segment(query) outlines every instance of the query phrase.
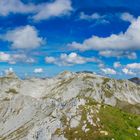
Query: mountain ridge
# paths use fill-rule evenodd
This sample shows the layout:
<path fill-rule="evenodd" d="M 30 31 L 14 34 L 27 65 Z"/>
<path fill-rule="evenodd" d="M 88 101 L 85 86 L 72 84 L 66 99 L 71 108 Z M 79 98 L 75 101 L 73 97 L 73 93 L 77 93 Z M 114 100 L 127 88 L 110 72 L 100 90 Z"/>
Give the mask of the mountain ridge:
<path fill-rule="evenodd" d="M 105 139 L 121 139 L 128 138 L 129 134 L 132 139 L 137 139 L 140 135 L 140 133 L 138 129 L 140 124 L 138 123 L 140 119 L 139 115 L 140 113 L 140 86 L 133 83 L 128 80 L 116 80 L 101 76 L 91 73 L 76 73 L 65 71 L 56 76 L 52 78 L 48 78 L 44 79 L 36 78 L 25 79 L 25 80 L 20 79 L 14 74 L 0 78 L 0 127 L 0 140 L 60 140 L 66 140 L 81 139 L 83 140 L 87 137 L 88 140 Z M 112 123 L 112 127 L 116 125 L 121 130 L 119 136 L 115 130 L 108 125 L 111 118 L 119 122 Z M 127 126 L 126 126 L 125 122 L 126 120 L 130 128 L 131 135 L 125 130 Z M 125 133 L 125 136 L 122 134 Z"/>

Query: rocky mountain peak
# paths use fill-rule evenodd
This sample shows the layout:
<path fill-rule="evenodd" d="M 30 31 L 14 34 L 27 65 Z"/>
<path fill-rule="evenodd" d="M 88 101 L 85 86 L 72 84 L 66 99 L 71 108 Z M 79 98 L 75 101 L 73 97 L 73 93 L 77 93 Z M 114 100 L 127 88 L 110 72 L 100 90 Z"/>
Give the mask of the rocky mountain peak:
<path fill-rule="evenodd" d="M 18 76 L 13 72 L 8 72 L 10 73 L 6 73 L 5 77 L 9 78 L 18 79 Z"/>
<path fill-rule="evenodd" d="M 58 78 L 64 79 L 72 77 L 72 76 L 76 74 L 74 73 L 69 71 L 65 71 L 61 73 L 56 76 Z"/>
<path fill-rule="evenodd" d="M 86 137 L 88 140 L 107 139 L 125 139 L 129 138 L 134 139 L 140 137 L 140 133 L 139 129 L 140 125 L 140 118 L 138 114 L 140 114 L 140 86 L 133 83 L 127 80 L 119 80 L 111 79 L 107 77 L 103 77 L 90 73 L 74 73 L 66 71 L 55 77 L 45 79 L 35 78 L 27 79 L 23 80 L 15 79 L 16 75 L 12 73 L 8 75 L 10 80 L 4 80 L 9 78 L 4 77 L 0 79 L 0 140 L 69 140 L 78 139 L 85 140 Z M 119 130 L 119 136 L 117 130 L 115 129 Z"/>

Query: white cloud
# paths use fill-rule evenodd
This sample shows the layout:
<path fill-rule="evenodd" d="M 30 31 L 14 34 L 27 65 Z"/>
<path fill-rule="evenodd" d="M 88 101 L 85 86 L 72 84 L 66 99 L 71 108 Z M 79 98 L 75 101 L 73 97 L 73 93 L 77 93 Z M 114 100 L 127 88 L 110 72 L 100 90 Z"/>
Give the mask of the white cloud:
<path fill-rule="evenodd" d="M 105 66 L 106 65 L 102 62 L 98 64 L 99 68 L 104 68 Z"/>
<path fill-rule="evenodd" d="M 101 16 L 101 15 L 97 13 L 93 13 L 92 15 L 88 15 L 83 12 L 81 12 L 80 15 L 80 19 L 85 20 L 96 20 L 101 19 L 105 16 Z"/>
<path fill-rule="evenodd" d="M 56 59 L 54 57 L 50 56 L 51 57 L 46 57 L 45 60 L 47 63 L 55 63 L 56 61 Z"/>
<path fill-rule="evenodd" d="M 128 64 L 127 63 L 126 68 L 133 69 L 139 69 L 140 71 L 140 63 L 130 63 L 132 64 Z"/>
<path fill-rule="evenodd" d="M 125 65 L 123 69 L 122 70 L 123 73 L 127 75 L 139 75 L 140 71 L 140 63 L 131 63 L 126 65 Z"/>
<path fill-rule="evenodd" d="M 43 38 L 39 37 L 38 32 L 35 27 L 28 25 L 23 27 L 22 27 L 14 29 L 14 30 L 9 31 L 4 35 L 3 39 L 12 43 L 12 47 L 16 49 L 34 49 L 41 46 L 44 42 Z"/>
<path fill-rule="evenodd" d="M 36 61 L 34 59 L 24 54 L 17 54 L 19 53 L 15 54 L 11 54 L 3 52 L 0 52 L 0 62 L 6 62 L 10 64 L 16 64 L 18 62 L 29 63 L 33 63 Z"/>
<path fill-rule="evenodd" d="M 103 50 L 99 52 L 99 55 L 106 57 L 117 57 L 118 58 L 125 57 L 129 59 L 136 59 L 137 58 L 137 54 L 134 52 L 126 51 L 122 51 L 108 50 Z"/>
<path fill-rule="evenodd" d="M 29 13 L 33 13 L 37 11 L 37 7 L 36 6 L 32 4 L 27 4 L 29 5 L 25 4 L 19 0 L 0 0 L 0 15 L 2 16 L 6 16 L 10 14 L 11 13 L 22 13 L 20 14 Z"/>
<path fill-rule="evenodd" d="M 64 53 L 60 55 L 61 56 L 57 58 L 51 57 L 46 57 L 45 59 L 46 63 L 50 63 L 55 64 L 61 66 L 61 65 L 68 66 L 74 65 L 77 64 L 83 64 L 89 62 L 99 62 L 101 61 L 93 57 L 91 58 L 83 57 L 74 52 L 73 52 L 69 54 L 66 54 Z"/>
<path fill-rule="evenodd" d="M 41 20 L 48 19 L 52 17 L 59 17 L 64 15 L 68 15 L 73 9 L 71 5 L 71 0 L 56 0 L 52 2 L 47 2 L 39 4 L 36 4 L 36 5 L 32 3 L 25 4 L 20 0 L 0 0 L 0 16 L 6 16 L 10 14 L 11 13 L 15 14 L 16 13 L 25 14 L 32 13 L 33 15 L 32 19 L 33 18 L 35 20 Z"/>
<path fill-rule="evenodd" d="M 95 21 L 95 22 L 91 27 L 95 26 L 99 24 L 108 24 L 109 22 L 110 21 L 106 20 L 106 15 L 101 15 L 98 13 L 94 13 L 90 15 L 86 14 L 83 12 L 81 12 L 79 18 L 79 20 L 91 21 Z"/>
<path fill-rule="evenodd" d="M 124 13 L 121 15 L 121 19 L 125 21 L 132 22 L 134 22 L 136 20 L 134 16 L 129 13 Z"/>
<path fill-rule="evenodd" d="M 121 63 L 119 62 L 114 62 L 113 66 L 114 68 L 118 68 L 121 67 Z"/>
<path fill-rule="evenodd" d="M 16 64 L 17 62 L 30 63 L 34 63 L 35 61 L 35 59 L 28 56 L 24 54 L 11 54 L 11 56 L 9 62 L 11 64 Z"/>
<path fill-rule="evenodd" d="M 126 68 L 122 69 L 122 72 L 127 75 L 135 75 L 135 73 L 130 70 Z"/>
<path fill-rule="evenodd" d="M 42 7 L 39 12 L 35 15 L 33 17 L 34 20 L 43 20 L 48 19 L 52 17 L 59 17 L 64 15 L 68 15 L 70 12 L 71 11 L 73 10 L 71 5 L 71 1 L 69 0 L 55 0 L 54 2 L 50 3 L 45 3 L 40 7 Z"/>
<path fill-rule="evenodd" d="M 28 57 L 25 62 L 28 63 L 35 63 L 36 61 L 34 58 Z"/>
<path fill-rule="evenodd" d="M 113 75 L 117 74 L 115 73 L 117 72 L 113 69 L 109 68 L 104 68 L 100 69 L 106 74 Z"/>
<path fill-rule="evenodd" d="M 113 50 L 139 50 L 140 48 L 140 17 L 138 17 L 134 22 L 133 20 L 131 24 L 128 28 L 124 33 L 122 32 L 118 34 L 111 34 L 110 36 L 106 37 L 101 37 L 93 35 L 92 37 L 83 41 L 83 43 L 79 43 L 75 42 L 75 41 L 67 45 L 73 48 L 78 49 L 82 51 L 91 50 L 108 50 L 106 49 Z"/>
<path fill-rule="evenodd" d="M 10 55 L 6 53 L 2 52 L 0 52 L 0 62 L 6 62 L 10 60 Z"/>
<path fill-rule="evenodd" d="M 137 54 L 134 52 L 132 52 L 125 55 L 129 58 L 127 59 L 137 59 Z"/>
<path fill-rule="evenodd" d="M 99 54 L 100 55 L 106 57 L 114 57 L 118 56 L 118 53 L 120 56 L 120 52 L 116 51 L 108 50 L 102 50 L 104 51 L 100 51 Z"/>
<path fill-rule="evenodd" d="M 41 68 L 35 68 L 34 71 L 34 73 L 42 73 L 43 71 L 43 69 Z"/>

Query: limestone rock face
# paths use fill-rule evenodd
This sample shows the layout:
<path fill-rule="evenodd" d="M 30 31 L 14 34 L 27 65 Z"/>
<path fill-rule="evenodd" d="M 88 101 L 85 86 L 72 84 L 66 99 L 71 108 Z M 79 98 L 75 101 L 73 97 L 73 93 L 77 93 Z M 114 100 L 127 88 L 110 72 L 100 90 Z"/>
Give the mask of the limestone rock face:
<path fill-rule="evenodd" d="M 89 73 L 78 73 L 64 72 L 59 75 L 55 77 L 51 78 L 42 79 L 36 78 L 27 79 L 23 80 L 19 79 L 16 75 L 12 74 L 0 78 L 0 140 L 60 140 L 73 139 L 73 137 L 77 138 L 82 139 L 82 135 L 90 133 L 91 129 L 101 135 L 108 136 L 109 134 L 100 123 L 101 119 L 99 113 L 102 106 L 106 107 L 107 106 L 117 107 L 125 111 L 128 111 L 136 114 L 140 114 L 140 86 L 137 85 L 127 80 L 120 80 L 110 79 L 106 77 L 99 76 L 95 74 Z M 71 132 L 72 136 L 71 138 L 69 137 L 68 132 Z M 139 135 L 137 132 L 137 136 Z"/>

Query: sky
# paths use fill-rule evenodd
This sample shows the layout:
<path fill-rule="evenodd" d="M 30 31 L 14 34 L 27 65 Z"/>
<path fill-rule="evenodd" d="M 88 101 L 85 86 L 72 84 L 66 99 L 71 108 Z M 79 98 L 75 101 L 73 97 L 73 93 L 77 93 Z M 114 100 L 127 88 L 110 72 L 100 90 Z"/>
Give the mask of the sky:
<path fill-rule="evenodd" d="M 138 0 L 113 0 L 48 0 L 0 0 L 0 76 L 9 71 L 13 71 L 21 77 L 30 76 L 50 77 L 66 70 L 74 72 L 81 71 L 91 71 L 101 75 L 119 79 L 124 79 L 134 77 L 140 77 L 140 1 Z"/>

